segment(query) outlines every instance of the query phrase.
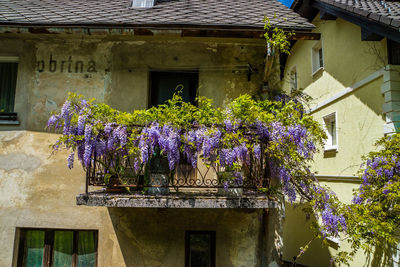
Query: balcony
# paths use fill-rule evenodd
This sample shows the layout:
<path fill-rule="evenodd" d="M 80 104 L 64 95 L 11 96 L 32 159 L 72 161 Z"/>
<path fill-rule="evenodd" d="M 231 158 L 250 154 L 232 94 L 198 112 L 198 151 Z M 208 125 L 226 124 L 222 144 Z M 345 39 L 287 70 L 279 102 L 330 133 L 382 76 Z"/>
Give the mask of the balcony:
<path fill-rule="evenodd" d="M 122 165 L 124 169 L 123 174 L 119 177 L 108 177 L 105 166 L 113 164 L 103 157 L 99 160 L 94 156 L 93 164 L 86 168 L 86 192 L 77 196 L 77 204 L 90 206 L 154 208 L 273 208 L 277 205 L 261 188 L 267 188 L 271 180 L 266 176 L 267 170 L 261 169 L 259 164 L 244 165 L 243 170 L 239 178 L 235 178 L 233 172 L 224 169 L 214 164 L 207 164 L 199 161 L 195 168 L 185 162 L 178 165 L 174 170 L 170 171 L 166 157 L 155 157 L 148 162 L 150 163 L 139 171 L 135 171 L 133 160 L 128 157 L 123 160 Z"/>
<path fill-rule="evenodd" d="M 55 151 L 62 147 L 71 150 L 67 160 L 71 169 L 76 155 L 86 172 L 86 188 L 84 193 L 77 196 L 77 205 L 117 207 L 186 208 L 269 208 L 276 207 L 278 193 L 283 187 L 283 193 L 295 199 L 297 189 L 301 187 L 293 178 L 298 177 L 308 177 L 308 165 L 316 148 L 315 143 L 322 143 L 323 133 L 305 118 L 302 106 L 293 101 L 286 102 L 287 97 L 283 97 L 281 101 L 256 101 L 248 95 L 239 96 L 224 108 L 215 108 L 210 99 L 199 96 L 197 106 L 187 102 L 177 93 L 165 104 L 145 110 L 136 110 L 132 113 L 120 112 L 105 104 L 88 101 L 72 93 L 63 106 L 60 113 L 52 115 L 48 122 L 48 127 L 63 133 L 54 145 Z M 316 133 L 307 133 L 307 126 Z M 271 177 L 277 178 L 273 183 Z"/>

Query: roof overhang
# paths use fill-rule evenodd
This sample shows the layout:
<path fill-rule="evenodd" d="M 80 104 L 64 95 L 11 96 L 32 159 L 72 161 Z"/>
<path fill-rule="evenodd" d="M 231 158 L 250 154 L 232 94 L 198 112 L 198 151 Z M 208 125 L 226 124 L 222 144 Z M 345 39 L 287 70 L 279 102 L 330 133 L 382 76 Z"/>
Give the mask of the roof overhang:
<path fill-rule="evenodd" d="M 198 37 L 221 38 L 240 38 L 263 39 L 265 31 L 263 28 L 242 26 L 243 27 L 223 27 L 215 25 L 208 25 L 207 27 L 203 25 L 178 25 L 174 24 L 170 25 L 110 25 L 106 24 L 102 25 L 68 25 L 62 24 L 58 25 L 50 24 L 3 24 L 0 24 L 0 33 L 21 33 L 44 34 L 62 34 L 60 33 L 73 34 L 102 35 L 112 34 L 113 35 L 119 34 L 124 35 L 149 36 L 154 36 L 168 32 L 181 37 Z M 320 33 L 312 33 L 310 29 L 294 29 L 288 28 L 284 31 L 296 33 L 289 38 L 292 40 L 320 40 Z"/>
<path fill-rule="evenodd" d="M 371 19 L 365 16 L 363 16 L 334 5 L 316 0 L 296 0 L 293 4 L 291 8 L 298 13 L 304 17 L 308 18 L 311 22 L 319 12 L 322 14 L 328 14 L 332 16 L 337 17 L 352 23 L 359 26 L 363 29 L 371 33 L 382 36 L 397 42 L 400 42 L 400 30 L 395 28 Z"/>
<path fill-rule="evenodd" d="M 332 15 L 338 17 L 355 24 L 363 28 L 369 29 L 368 31 L 382 36 L 397 42 L 400 42 L 400 34 L 399 30 L 385 25 L 375 21 L 363 16 L 355 14 L 356 13 L 351 13 L 343 9 L 321 2 L 316 1 L 311 5 L 316 8 Z"/>

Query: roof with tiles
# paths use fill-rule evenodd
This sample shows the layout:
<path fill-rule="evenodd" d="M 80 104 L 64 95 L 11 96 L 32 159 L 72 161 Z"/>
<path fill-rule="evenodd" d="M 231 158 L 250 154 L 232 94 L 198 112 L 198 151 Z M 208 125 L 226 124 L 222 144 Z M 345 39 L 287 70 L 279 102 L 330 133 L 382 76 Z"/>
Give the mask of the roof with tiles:
<path fill-rule="evenodd" d="M 352 13 L 356 14 L 381 23 L 391 27 L 399 29 L 400 27 L 400 1 L 376 0 L 317 0 L 317 2 L 326 3 L 345 10 Z"/>
<path fill-rule="evenodd" d="M 0 25 L 21 25 L 32 26 L 36 25 L 53 26 L 69 26 L 73 27 L 94 25 L 103 27 L 122 26 L 160 26 L 218 28 L 264 28 L 263 17 L 268 16 L 274 26 L 282 28 L 300 30 L 309 30 L 315 27 L 295 12 L 276 0 L 157 0 L 153 8 L 135 9 L 131 7 L 132 0 L 15 0 L 0 0 Z"/>

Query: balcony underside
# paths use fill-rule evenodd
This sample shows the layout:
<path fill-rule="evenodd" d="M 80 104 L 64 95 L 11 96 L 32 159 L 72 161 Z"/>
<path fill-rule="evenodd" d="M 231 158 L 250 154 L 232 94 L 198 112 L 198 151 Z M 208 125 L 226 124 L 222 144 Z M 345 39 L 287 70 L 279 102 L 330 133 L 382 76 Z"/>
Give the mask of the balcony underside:
<path fill-rule="evenodd" d="M 177 194 L 159 195 L 155 196 L 138 194 L 136 195 L 116 193 L 108 193 L 103 190 L 99 190 L 85 194 L 81 194 L 77 196 L 77 205 L 112 207 L 152 208 L 210 208 L 214 209 L 219 208 L 267 209 L 278 207 L 278 202 L 263 195 L 248 195 L 239 197 L 237 196 L 232 197 L 228 196 L 202 195 L 202 196 L 186 194 Z"/>

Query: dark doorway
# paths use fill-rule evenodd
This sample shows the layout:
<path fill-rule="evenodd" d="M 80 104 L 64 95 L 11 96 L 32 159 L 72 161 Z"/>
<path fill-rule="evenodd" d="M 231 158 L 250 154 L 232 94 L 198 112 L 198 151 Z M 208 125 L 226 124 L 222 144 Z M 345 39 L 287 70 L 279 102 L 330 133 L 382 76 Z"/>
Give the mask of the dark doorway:
<path fill-rule="evenodd" d="M 215 235 L 215 231 L 187 231 L 185 238 L 185 267 L 215 267 L 216 244 Z"/>
<path fill-rule="evenodd" d="M 158 71 L 151 71 L 150 74 L 150 100 L 149 107 L 155 106 L 161 104 L 165 104 L 168 100 L 172 98 L 174 93 L 180 90 L 182 91 L 182 95 L 183 101 L 188 102 L 195 104 L 195 100 L 197 92 L 198 84 L 198 72 Z"/>

